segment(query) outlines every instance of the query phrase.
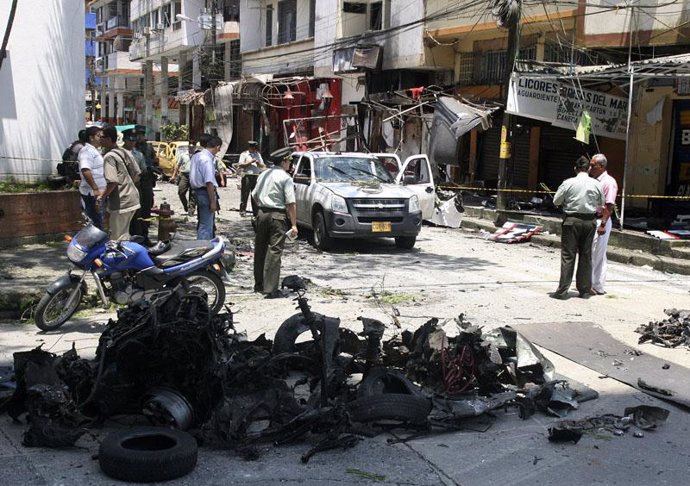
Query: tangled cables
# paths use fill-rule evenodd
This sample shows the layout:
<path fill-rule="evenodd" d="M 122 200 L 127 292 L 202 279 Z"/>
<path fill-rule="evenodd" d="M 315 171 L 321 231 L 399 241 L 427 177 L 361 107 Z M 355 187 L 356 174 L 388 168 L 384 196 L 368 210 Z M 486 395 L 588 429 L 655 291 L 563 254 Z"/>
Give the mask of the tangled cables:
<path fill-rule="evenodd" d="M 515 25 L 519 19 L 522 0 L 491 0 L 491 9 L 492 15 L 496 18 L 497 26 L 501 28 L 509 28 Z"/>

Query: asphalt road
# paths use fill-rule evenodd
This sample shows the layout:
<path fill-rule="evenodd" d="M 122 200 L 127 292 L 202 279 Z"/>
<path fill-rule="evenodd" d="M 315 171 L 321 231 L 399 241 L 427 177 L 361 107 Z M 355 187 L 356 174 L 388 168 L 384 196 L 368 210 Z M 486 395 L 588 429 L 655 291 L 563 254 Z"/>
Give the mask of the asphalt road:
<path fill-rule="evenodd" d="M 424 226 L 414 251 L 397 250 L 391 239 L 344 243 L 331 253 L 320 253 L 309 245 L 306 231 L 285 250 L 283 275 L 297 274 L 310 280 L 311 307 L 322 314 L 340 317 L 342 324 L 360 332 L 359 316 L 377 318 L 389 324 L 387 334 L 398 332 L 391 315 L 395 314 L 403 328 L 415 329 L 431 316 L 450 320 L 446 328 L 453 332 L 452 318 L 464 313 L 464 319 L 489 329 L 506 324 L 519 328 L 521 323 L 548 322 L 557 327 L 568 321 L 595 322 L 617 339 L 676 366 L 690 368 L 690 351 L 637 344 L 636 326 L 664 318 L 663 308 L 690 308 L 690 277 L 665 274 L 645 268 L 610 263 L 608 295 L 585 300 L 575 297 L 562 302 L 547 297 L 558 285 L 559 251 L 529 244 L 507 245 L 486 241 L 479 233 Z M 633 484 L 687 484 L 685 468 L 690 456 L 690 413 L 547 351 L 558 372 L 598 390 L 601 398 L 581 405 L 571 418 L 581 418 L 608 413 L 622 414 L 624 407 L 650 403 L 672 410 L 667 423 L 643 438 L 586 436 L 576 445 L 555 445 L 547 441 L 547 426 L 556 419 L 539 414 L 523 422 L 514 409 L 496 412 L 496 423 L 486 433 L 469 431 L 430 436 L 398 444 L 388 444 L 388 434 L 364 440 L 350 450 L 319 453 L 305 466 L 298 461 L 308 444 L 266 449 L 258 461 L 246 463 L 229 451 L 201 449 L 198 467 L 188 476 L 170 484 L 348 484 L 373 482 L 368 478 L 347 472 L 353 468 L 384 476 L 383 484 Z M 104 432 L 123 425 L 109 422 L 104 430 L 83 438 L 70 450 L 27 449 L 20 444 L 24 427 L 0 416 L 0 467 L 4 473 L 0 484 L 115 484 L 101 473 L 92 457 Z M 229 188 L 222 188 L 218 229 L 238 250 L 238 261 L 228 290 L 237 329 L 247 331 L 251 339 L 264 331 L 270 337 L 284 319 L 295 313 L 295 304 L 290 298 L 267 301 L 252 292 L 252 233 L 249 220 L 238 215 L 239 192 L 231 179 Z M 54 353 L 69 349 L 74 341 L 81 355 L 92 356 L 100 331 L 110 315 L 97 313 L 69 324 L 54 334 L 39 334 L 32 326 L 9 323 L 0 324 L 0 364 L 10 361 L 12 352 L 43 344 Z M 160 183 L 155 200 L 166 198 L 177 212 L 182 211 L 173 186 Z M 179 235 L 194 236 L 194 223 L 180 223 Z"/>

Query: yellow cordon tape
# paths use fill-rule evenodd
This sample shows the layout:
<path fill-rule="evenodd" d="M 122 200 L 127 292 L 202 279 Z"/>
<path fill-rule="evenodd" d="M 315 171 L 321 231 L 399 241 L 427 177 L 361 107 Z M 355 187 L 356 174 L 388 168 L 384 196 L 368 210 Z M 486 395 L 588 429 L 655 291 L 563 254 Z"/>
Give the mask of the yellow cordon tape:
<path fill-rule="evenodd" d="M 437 188 L 445 190 L 457 191 L 466 190 L 473 191 L 496 192 L 524 193 L 535 194 L 555 194 L 555 191 L 532 190 L 516 189 L 498 189 L 464 186 L 452 186 L 438 185 Z M 690 196 L 679 196 L 657 195 L 626 195 L 625 198 L 668 199 L 690 199 Z M 10 157 L 0 155 L 0 159 L 24 160 L 33 161 L 62 162 L 62 160 L 30 158 Z M 618 198 L 622 198 L 622 195 L 618 194 Z"/>
<path fill-rule="evenodd" d="M 477 192 L 503 192 L 518 193 L 541 194 L 555 194 L 555 191 L 532 190 L 516 189 L 500 189 L 462 186 L 452 186 L 438 185 L 437 188 L 445 190 L 458 191 L 465 190 Z M 690 196 L 679 196 L 657 195 L 626 195 L 625 198 L 637 198 L 660 199 L 690 199 Z M 617 198 L 623 198 L 620 193 Z"/>

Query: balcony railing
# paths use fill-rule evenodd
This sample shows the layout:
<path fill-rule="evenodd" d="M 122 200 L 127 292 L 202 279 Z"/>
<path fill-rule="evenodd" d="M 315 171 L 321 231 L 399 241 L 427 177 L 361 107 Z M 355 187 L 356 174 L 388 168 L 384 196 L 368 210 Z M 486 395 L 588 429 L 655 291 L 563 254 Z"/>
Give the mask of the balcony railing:
<path fill-rule="evenodd" d="M 106 21 L 106 31 L 109 30 L 114 29 L 118 27 L 126 27 L 126 28 L 130 27 L 129 19 L 122 16 L 116 16 L 112 17 Z"/>

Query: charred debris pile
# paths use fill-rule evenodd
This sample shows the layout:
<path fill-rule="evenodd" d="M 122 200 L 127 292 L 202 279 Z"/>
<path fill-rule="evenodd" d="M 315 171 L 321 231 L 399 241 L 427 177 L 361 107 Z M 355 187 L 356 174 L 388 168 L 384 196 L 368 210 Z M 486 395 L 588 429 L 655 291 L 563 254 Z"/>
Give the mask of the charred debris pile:
<path fill-rule="evenodd" d="M 684 346 L 690 348 L 690 310 L 680 310 L 674 308 L 663 310 L 668 318 L 639 326 L 635 331 L 641 335 L 638 342 L 641 344 L 646 342 L 650 342 L 664 347 L 673 348 L 680 346 Z"/>
<path fill-rule="evenodd" d="M 415 436 L 440 430 L 488 428 L 494 417 L 490 411 L 515 406 L 523 419 L 538 411 L 562 418 L 584 400 L 597 396 L 572 390 L 566 381 L 554 379 L 554 367 L 534 346 L 511 328 L 503 327 L 487 333 L 458 316 L 458 335 L 449 337 L 437 319 L 431 319 L 413 332 L 405 331 L 385 341 L 383 322 L 361 317 L 363 332 L 357 333 L 340 326 L 340 320 L 310 311 L 304 289 L 298 290 L 299 312 L 283 322 L 272 341 L 262 335 L 251 341 L 234 329 L 232 312 L 212 316 L 202 290 L 179 288 L 166 292 L 153 301 L 134 304 L 118 312 L 118 318 L 109 322 L 100 339 L 94 360 L 81 359 L 73 348 L 59 357 L 40 348 L 14 354 L 16 389 L 0 406 L 0 410 L 17 420 L 26 414 L 28 424 L 23 443 L 28 446 L 58 447 L 71 445 L 90 428 L 117 414 L 143 414 L 156 425 L 186 430 L 196 436 L 200 444 L 233 448 L 244 458 L 256 458 L 264 444 L 284 444 L 306 439 L 311 448 L 301 458 L 305 462 L 318 451 L 354 446 L 360 439 L 393 428 L 405 428 Z M 310 339 L 297 339 L 305 332 Z"/>

